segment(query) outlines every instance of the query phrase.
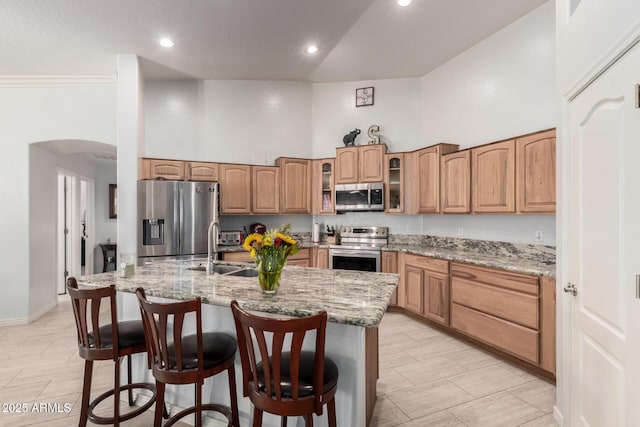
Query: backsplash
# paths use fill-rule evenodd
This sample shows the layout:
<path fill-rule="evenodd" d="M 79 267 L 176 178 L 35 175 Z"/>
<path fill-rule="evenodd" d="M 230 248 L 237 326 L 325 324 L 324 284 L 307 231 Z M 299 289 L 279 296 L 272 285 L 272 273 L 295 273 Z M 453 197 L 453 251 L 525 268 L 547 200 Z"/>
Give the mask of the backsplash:
<path fill-rule="evenodd" d="M 545 263 L 555 263 L 556 257 L 556 247 L 539 245 L 514 243 L 469 239 L 452 238 L 444 237 L 421 235 L 391 234 L 389 237 L 389 244 L 394 244 L 424 246 L 455 250 L 474 252 L 486 255 L 490 255 L 523 259 Z"/>

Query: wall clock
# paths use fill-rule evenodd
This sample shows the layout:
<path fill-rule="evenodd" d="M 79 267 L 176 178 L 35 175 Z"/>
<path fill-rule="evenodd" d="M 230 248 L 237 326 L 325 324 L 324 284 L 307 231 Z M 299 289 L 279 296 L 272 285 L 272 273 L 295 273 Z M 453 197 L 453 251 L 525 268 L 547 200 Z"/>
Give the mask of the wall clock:
<path fill-rule="evenodd" d="M 374 103 L 374 87 L 367 87 L 363 88 L 356 88 L 356 107 L 367 106 L 372 106 Z"/>

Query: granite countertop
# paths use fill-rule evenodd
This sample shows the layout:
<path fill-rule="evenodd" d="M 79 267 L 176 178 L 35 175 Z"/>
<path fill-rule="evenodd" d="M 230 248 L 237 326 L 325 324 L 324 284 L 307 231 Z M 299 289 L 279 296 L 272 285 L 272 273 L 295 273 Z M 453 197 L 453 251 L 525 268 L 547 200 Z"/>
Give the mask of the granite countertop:
<path fill-rule="evenodd" d="M 78 277 L 79 284 L 103 286 L 115 284 L 118 291 L 133 293 L 139 287 L 144 287 L 146 295 L 179 300 L 187 300 L 200 296 L 203 303 L 228 307 L 233 299 L 237 300 L 242 308 L 254 311 L 300 317 L 326 310 L 329 322 L 366 327 L 378 327 L 400 278 L 394 274 L 322 269 L 288 266 L 283 269 L 280 288 L 275 296 L 264 296 L 255 277 L 242 277 L 217 274 L 208 276 L 205 272 L 186 269 L 199 261 L 164 260 L 136 268 L 134 276 L 130 278 L 120 278 L 118 271 Z M 224 265 L 251 266 L 243 263 L 219 263 Z"/>
<path fill-rule="evenodd" d="M 493 254 L 479 253 L 461 249 L 455 249 L 436 247 L 399 244 L 389 244 L 382 251 L 399 251 L 424 256 L 494 268 L 520 273 L 546 276 L 555 278 L 555 262 L 519 258 Z"/>

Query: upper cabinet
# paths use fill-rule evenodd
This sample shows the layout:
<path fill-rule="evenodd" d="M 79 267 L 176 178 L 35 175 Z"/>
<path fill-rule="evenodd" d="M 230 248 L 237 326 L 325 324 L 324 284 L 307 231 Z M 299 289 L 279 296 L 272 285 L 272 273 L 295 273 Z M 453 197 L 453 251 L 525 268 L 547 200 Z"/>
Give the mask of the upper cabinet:
<path fill-rule="evenodd" d="M 219 166 L 217 163 L 203 162 L 186 162 L 187 179 L 191 181 L 212 181 L 216 182 L 219 181 Z"/>
<path fill-rule="evenodd" d="M 441 209 L 442 213 L 469 213 L 471 209 L 471 153 L 469 149 L 441 156 Z"/>
<path fill-rule="evenodd" d="M 384 156 L 386 152 L 386 144 L 373 144 L 371 145 L 358 146 L 339 148 L 336 149 L 336 169 L 335 184 L 341 184 L 375 182 L 382 182 L 384 179 Z"/>
<path fill-rule="evenodd" d="M 554 213 L 556 208 L 556 194 L 555 190 L 556 176 L 556 139 L 555 130 L 550 130 L 516 139 L 516 172 L 517 211 L 523 213 Z"/>
<path fill-rule="evenodd" d="M 178 180 L 185 180 L 185 162 L 176 160 L 150 159 L 142 159 L 140 166 L 140 179 L 155 179 Z"/>
<path fill-rule="evenodd" d="M 276 159 L 276 163 L 280 168 L 280 212 L 284 214 L 311 214 L 311 198 L 310 194 L 311 174 L 311 161 L 307 159 L 285 158 L 281 158 Z"/>
<path fill-rule="evenodd" d="M 472 205 L 474 213 L 515 213 L 515 139 L 474 148 L 471 152 L 472 162 Z"/>
<path fill-rule="evenodd" d="M 405 157 L 404 153 L 394 153 L 390 154 L 385 154 L 385 168 L 384 173 L 385 195 L 385 212 L 390 213 L 400 213 L 404 212 L 404 191 Z"/>
<path fill-rule="evenodd" d="M 279 203 L 280 181 L 280 171 L 278 167 L 272 166 L 251 166 L 252 174 L 252 212 L 258 214 L 278 214 L 280 207 Z"/>
<path fill-rule="evenodd" d="M 220 184 L 221 214 L 247 214 L 251 213 L 251 166 L 247 165 L 227 164 L 219 164 L 220 180 Z"/>
<path fill-rule="evenodd" d="M 335 166 L 335 159 L 330 158 L 328 159 L 320 159 L 311 161 L 312 168 L 311 179 L 312 214 L 331 214 L 335 213 L 333 197 Z"/>
<path fill-rule="evenodd" d="M 438 144 L 438 145 L 415 151 L 409 154 L 411 158 L 412 167 L 408 168 L 410 176 L 408 180 L 411 184 L 412 188 L 411 213 L 436 213 L 440 212 L 440 174 L 441 156 L 456 151 L 459 146 L 450 144 Z"/>

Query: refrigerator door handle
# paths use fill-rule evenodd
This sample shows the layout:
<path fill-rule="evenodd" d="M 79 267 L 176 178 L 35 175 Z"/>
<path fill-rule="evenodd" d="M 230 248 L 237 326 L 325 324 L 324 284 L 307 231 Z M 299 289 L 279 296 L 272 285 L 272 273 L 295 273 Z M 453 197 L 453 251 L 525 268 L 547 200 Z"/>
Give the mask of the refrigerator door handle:
<path fill-rule="evenodd" d="M 183 188 L 179 186 L 177 194 L 178 200 L 178 210 L 179 208 L 178 216 L 178 220 L 179 224 L 178 228 L 178 243 L 179 253 L 182 254 L 184 253 L 183 243 L 184 237 L 183 238 L 184 229 L 183 231 L 184 225 L 184 199 Z"/>

